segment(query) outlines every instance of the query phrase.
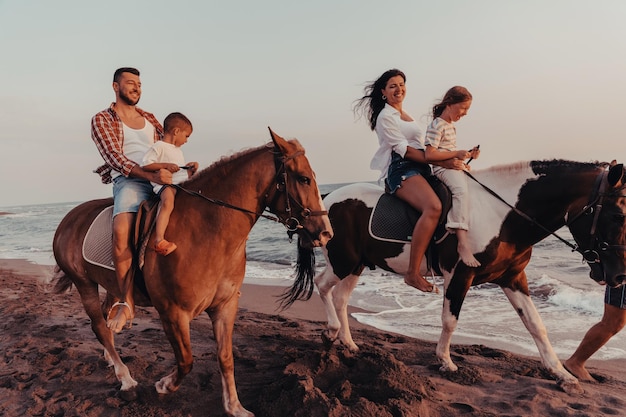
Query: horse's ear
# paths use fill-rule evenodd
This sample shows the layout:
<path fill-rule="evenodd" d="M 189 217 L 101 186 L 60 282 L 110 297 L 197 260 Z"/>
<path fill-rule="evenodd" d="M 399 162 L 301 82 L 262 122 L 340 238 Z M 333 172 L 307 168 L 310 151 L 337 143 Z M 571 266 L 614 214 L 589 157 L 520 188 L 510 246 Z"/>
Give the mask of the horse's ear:
<path fill-rule="evenodd" d="M 616 188 L 620 188 L 624 183 L 624 164 L 615 164 L 610 167 L 608 175 L 608 181 L 611 186 Z"/>
<path fill-rule="evenodd" d="M 268 126 L 269 131 L 273 142 L 278 149 L 280 149 L 284 154 L 286 151 L 286 140 L 281 137 L 278 135 Z"/>

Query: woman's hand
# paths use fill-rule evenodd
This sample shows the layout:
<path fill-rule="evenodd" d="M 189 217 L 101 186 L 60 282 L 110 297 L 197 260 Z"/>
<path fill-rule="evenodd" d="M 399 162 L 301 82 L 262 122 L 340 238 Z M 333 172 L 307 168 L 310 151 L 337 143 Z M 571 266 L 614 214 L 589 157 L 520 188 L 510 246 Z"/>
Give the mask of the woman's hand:
<path fill-rule="evenodd" d="M 465 164 L 462 160 L 455 158 L 451 158 L 437 163 L 435 164 L 444 168 L 449 169 L 461 170 L 465 169 Z"/>

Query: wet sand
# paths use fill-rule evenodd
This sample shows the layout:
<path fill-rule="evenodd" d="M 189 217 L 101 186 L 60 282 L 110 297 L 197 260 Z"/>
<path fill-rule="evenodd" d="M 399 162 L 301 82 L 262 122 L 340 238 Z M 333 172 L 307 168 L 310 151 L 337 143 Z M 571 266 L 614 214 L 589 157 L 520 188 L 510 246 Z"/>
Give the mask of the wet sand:
<path fill-rule="evenodd" d="M 581 383 L 585 394 L 571 395 L 563 392 L 537 359 L 482 345 L 452 345 L 452 356 L 461 369 L 455 374 L 441 374 L 436 360 L 434 343 L 378 330 L 352 320 L 353 337 L 361 349 L 358 353 L 351 353 L 340 346 L 324 347 L 320 335 L 325 326 L 324 307 L 315 293 L 310 301 L 296 303 L 286 311 L 278 311 L 276 301 L 284 288 L 244 284 L 234 336 L 235 376 L 242 405 L 260 417 L 328 417 L 510 416 L 620 416 L 626 408 L 626 381 L 624 360 L 591 361 L 588 368 L 602 383 Z M 103 349 L 94 336 L 75 290 L 62 294 L 52 294 L 50 286 L 42 283 L 51 273 L 51 267 L 31 264 L 22 260 L 0 260 L 0 415 L 8 417 L 35 416 L 175 416 L 226 416 L 221 401 L 221 386 L 210 319 L 205 314 L 192 321 L 193 369 L 176 393 L 165 396 L 156 393 L 154 383 L 172 370 L 174 358 L 154 308 L 139 308 L 132 328 L 116 336 L 116 344 L 133 377 L 139 382 L 136 399 L 128 402 L 119 393 L 119 383 L 103 358 Z"/>

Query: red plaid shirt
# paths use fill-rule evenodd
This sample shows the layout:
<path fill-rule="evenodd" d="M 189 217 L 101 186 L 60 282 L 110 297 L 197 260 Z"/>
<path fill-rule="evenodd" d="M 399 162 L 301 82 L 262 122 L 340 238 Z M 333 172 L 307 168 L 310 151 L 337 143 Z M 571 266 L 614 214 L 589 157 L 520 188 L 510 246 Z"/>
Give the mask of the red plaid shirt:
<path fill-rule="evenodd" d="M 99 152 L 106 163 L 93 171 L 101 176 L 102 182 L 106 184 L 112 182 L 111 171 L 116 170 L 126 177 L 130 175 L 131 170 L 138 164 L 124 156 L 123 149 L 124 138 L 122 121 L 115 111 L 112 104 L 110 107 L 96 114 L 91 121 L 91 138 L 95 143 Z M 136 107 L 137 112 L 143 116 L 150 123 L 154 126 L 155 130 L 154 142 L 161 139 L 163 135 L 163 128 L 154 115 L 144 111 Z"/>

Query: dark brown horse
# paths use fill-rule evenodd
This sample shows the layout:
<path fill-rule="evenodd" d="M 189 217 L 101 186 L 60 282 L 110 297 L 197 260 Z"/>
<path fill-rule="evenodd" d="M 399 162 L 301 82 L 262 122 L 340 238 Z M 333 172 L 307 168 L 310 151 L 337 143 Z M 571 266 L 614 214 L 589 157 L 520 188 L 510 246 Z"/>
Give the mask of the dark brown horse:
<path fill-rule="evenodd" d="M 470 286 L 491 282 L 501 287 L 535 341 L 544 364 L 557 378 L 564 390 L 574 392 L 581 391 L 576 378 L 566 371 L 554 352 L 541 319 L 530 297 L 525 269 L 530 259 L 533 245 L 563 226 L 568 226 L 577 244 L 568 244 L 583 255 L 591 268 L 590 278 L 610 286 L 622 285 L 626 280 L 626 202 L 624 166 L 556 160 L 523 162 L 479 171 L 473 174 L 477 181 L 468 178 L 471 200 L 471 213 L 469 237 L 475 256 L 482 265 L 472 269 L 459 261 L 455 236 L 449 236 L 439 247 L 439 265 L 444 277 L 443 326 L 436 352 L 444 371 L 456 371 L 457 367 L 452 361 L 449 348 L 463 302 Z M 351 337 L 346 309 L 350 295 L 365 267 L 382 269 L 400 274 L 405 274 L 409 261 L 410 243 L 397 243 L 373 239 L 368 231 L 369 217 L 383 190 L 373 184 L 352 184 L 333 191 L 324 199 L 335 235 L 323 250 L 327 267 L 314 279 L 326 308 L 329 326 L 322 336 L 331 343 L 337 339 L 351 350 L 359 349 Z"/>
<path fill-rule="evenodd" d="M 212 320 L 222 381 L 224 408 L 229 415 L 239 417 L 254 416 L 240 404 L 235 386 L 232 336 L 246 261 L 246 243 L 250 230 L 261 215 L 266 207 L 287 227 L 290 234 L 298 234 L 300 246 L 311 248 L 324 245 L 332 236 L 332 230 L 319 193 L 314 174 L 301 146 L 296 140 L 286 141 L 270 131 L 273 143 L 245 151 L 217 162 L 181 185 L 182 189 L 177 192 L 174 210 L 167 229 L 166 238 L 177 243 L 178 249 L 167 257 L 157 256 L 153 250 L 146 251 L 144 271 L 145 291 L 136 286 L 134 293 L 138 305 L 153 305 L 158 312 L 165 332 L 174 350 L 176 366 L 173 371 L 156 383 L 157 392 L 164 394 L 178 390 L 184 376 L 191 371 L 193 359 L 190 341 L 190 321 L 204 311 Z M 98 292 L 98 286 L 104 287 L 110 295 L 119 296 L 116 278 L 112 271 L 87 263 L 82 256 L 82 242 L 91 223 L 102 209 L 112 204 L 112 198 L 85 202 L 70 211 L 58 226 L 52 248 L 61 272 L 55 288 L 62 292 L 75 284 L 85 309 L 91 320 L 91 327 L 105 349 L 105 357 L 114 367 L 122 391 L 128 391 L 138 385 L 114 348 L 114 334 L 107 327 Z"/>

